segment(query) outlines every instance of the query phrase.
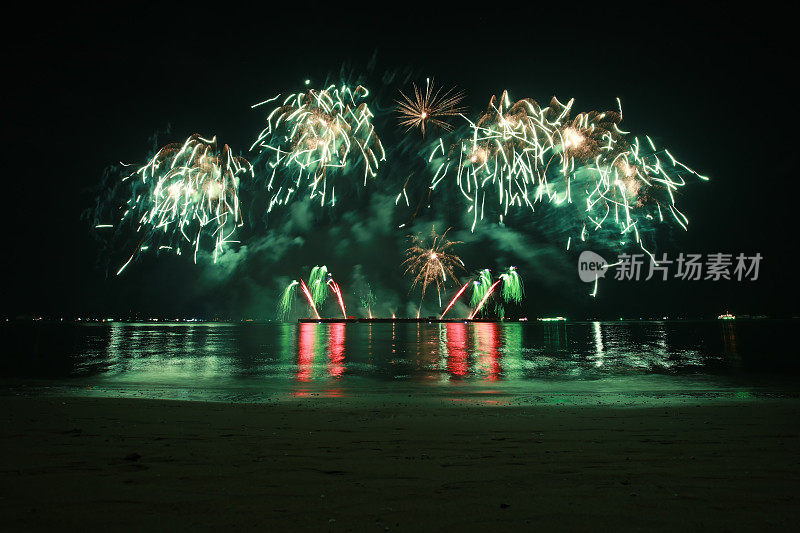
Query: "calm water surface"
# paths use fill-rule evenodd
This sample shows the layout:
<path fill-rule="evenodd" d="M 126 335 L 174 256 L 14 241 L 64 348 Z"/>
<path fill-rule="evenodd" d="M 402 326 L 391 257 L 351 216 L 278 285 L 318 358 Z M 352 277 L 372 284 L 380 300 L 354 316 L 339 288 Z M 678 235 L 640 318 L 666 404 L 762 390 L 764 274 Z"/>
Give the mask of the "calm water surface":
<path fill-rule="evenodd" d="M 130 396 L 237 401 L 277 401 L 306 397 L 433 397 L 453 400 L 562 403 L 575 399 L 605 403 L 640 403 L 655 399 L 734 399 L 794 395 L 798 392 L 800 367 L 793 341 L 798 321 L 625 322 L 392 324 L 124 323 L 83 324 L 9 323 L 1 327 L 3 336 L 0 375 L 7 391 L 65 391 L 85 395 Z"/>

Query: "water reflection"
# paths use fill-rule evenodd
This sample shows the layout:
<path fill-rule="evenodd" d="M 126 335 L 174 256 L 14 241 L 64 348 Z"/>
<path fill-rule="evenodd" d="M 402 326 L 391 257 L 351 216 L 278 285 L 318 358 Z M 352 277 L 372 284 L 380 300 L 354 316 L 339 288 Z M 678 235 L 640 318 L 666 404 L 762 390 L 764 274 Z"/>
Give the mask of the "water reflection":
<path fill-rule="evenodd" d="M 742 367 L 742 360 L 738 349 L 736 331 L 736 324 L 729 321 L 721 321 L 723 350 L 726 358 L 732 368 L 739 369 Z"/>
<path fill-rule="evenodd" d="M 447 368 L 451 377 L 457 379 L 466 376 L 468 372 L 468 349 L 467 345 L 468 339 L 467 331 L 468 325 L 465 323 L 445 323 L 447 342 L 446 341 L 447 364 Z"/>
<path fill-rule="evenodd" d="M 313 369 L 313 365 L 316 355 L 317 333 L 318 324 L 304 323 L 300 325 L 300 331 L 298 343 L 297 381 L 306 382 L 310 381 Z"/>
<path fill-rule="evenodd" d="M 38 329 L 5 330 L 9 355 L 1 360 L 5 374 L 36 376 L 90 377 L 107 382 L 135 384 L 181 384 L 191 387 L 262 383 L 266 379 L 293 382 L 299 392 L 321 382 L 333 392 L 360 380 L 432 383 L 523 383 L 533 380 L 588 381 L 616 377 L 713 373 L 737 373 L 766 364 L 788 364 L 795 360 L 778 350 L 763 350 L 764 339 L 793 339 L 791 323 L 763 334 L 763 326 L 713 322 L 643 322 L 533 323 L 351 324 L 144 324 L 116 323 L 86 326 L 42 326 Z"/>
<path fill-rule="evenodd" d="M 560 321 L 555 322 L 543 322 L 544 334 L 544 339 L 546 346 L 552 349 L 557 350 L 566 348 L 567 340 L 567 328 L 565 323 Z"/>
<path fill-rule="evenodd" d="M 475 351 L 477 355 L 476 372 L 486 380 L 493 381 L 497 380 L 501 373 L 500 358 L 500 354 L 501 340 L 499 330 L 501 324 L 493 323 L 476 323 L 474 328 L 476 340 L 476 347 Z"/>
<path fill-rule="evenodd" d="M 217 352 L 235 352 L 235 347 L 224 348 L 230 336 L 229 328 L 210 326 L 182 325 L 176 326 L 158 326 L 112 323 L 108 327 L 108 341 L 104 354 L 88 352 L 84 365 L 86 369 L 126 379 L 135 377 L 142 381 L 163 382 L 190 376 L 197 379 L 212 378 L 222 373 L 234 372 Z"/>
<path fill-rule="evenodd" d="M 302 382 L 307 382 L 322 378 L 323 370 L 327 370 L 327 376 L 334 378 L 340 378 L 345 371 L 345 337 L 346 325 L 342 323 L 323 324 L 309 323 L 299 324 L 299 331 L 297 351 L 297 361 L 296 380 Z M 321 365 L 315 364 L 316 357 L 325 357 L 325 368 Z"/>
<path fill-rule="evenodd" d="M 308 323 L 253 326 L 244 331 L 239 327 L 222 328 L 199 325 L 165 327 L 111 324 L 104 361 L 91 361 L 101 373 L 161 380 L 184 377 L 241 376 L 286 376 L 287 365 L 294 367 L 295 380 L 302 383 L 341 379 L 347 374 L 385 377 L 389 379 L 498 381 L 555 377 L 562 379 L 594 379 L 606 373 L 667 372 L 676 367 L 701 366 L 708 355 L 701 355 L 699 348 L 678 349 L 670 344 L 664 322 L 627 325 L 595 322 L 568 326 L 562 323 L 535 325 L 455 322 L 443 324 L 346 325 L 342 323 L 324 324 Z M 736 353 L 735 331 L 726 328 L 723 332 L 723 356 L 730 357 Z M 577 337 L 574 343 L 569 342 L 568 328 Z M 350 352 L 345 345 L 350 336 Z M 273 341 L 281 348 L 275 351 Z"/>
<path fill-rule="evenodd" d="M 344 361 L 345 359 L 345 331 L 346 325 L 343 323 L 337 323 L 335 324 L 328 324 L 329 348 L 329 375 L 334 378 L 340 377 L 343 373 L 345 369 Z"/>
<path fill-rule="evenodd" d="M 596 367 L 600 367 L 603 365 L 604 357 L 604 348 L 603 341 L 601 323 L 596 321 L 592 322 L 592 326 L 594 346 L 594 357 L 593 357 Z"/>

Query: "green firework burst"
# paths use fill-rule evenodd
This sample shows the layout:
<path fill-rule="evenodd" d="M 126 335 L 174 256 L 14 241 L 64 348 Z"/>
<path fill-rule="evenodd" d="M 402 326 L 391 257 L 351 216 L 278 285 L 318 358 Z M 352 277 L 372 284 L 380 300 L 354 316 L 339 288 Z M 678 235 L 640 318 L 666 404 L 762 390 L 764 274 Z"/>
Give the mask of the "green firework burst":
<path fill-rule="evenodd" d="M 268 173 L 267 189 L 271 196 L 268 211 L 277 205 L 286 205 L 301 188 L 307 189 L 309 198 L 315 199 L 322 205 L 336 205 L 335 187 L 329 178 L 336 174 L 346 174 L 359 167 L 363 168 L 364 185 L 368 178 L 376 176 L 380 162 L 385 160 L 386 154 L 373 125 L 374 116 L 366 101 L 370 92 L 362 86 L 353 87 L 343 84 L 291 94 L 284 97 L 279 96 L 252 106 L 256 107 L 273 102 L 280 102 L 267 116 L 267 126 L 259 135 L 252 148 L 258 147 L 265 158 Z"/>
<path fill-rule="evenodd" d="M 470 306 L 475 307 L 480 303 L 488 291 L 492 284 L 492 277 L 490 269 L 484 269 L 479 272 L 477 279 L 473 281 L 473 290 L 470 301 Z"/>
<path fill-rule="evenodd" d="M 328 293 L 328 287 L 327 283 L 328 275 L 328 271 L 327 266 L 314 266 L 309 276 L 308 285 L 315 306 L 319 307 L 319 305 L 325 301 Z"/>
<path fill-rule="evenodd" d="M 288 316 L 294 302 L 297 287 L 300 283 L 296 280 L 293 280 L 283 292 L 278 305 L 278 319 L 285 320 Z"/>
<path fill-rule="evenodd" d="M 515 267 L 511 266 L 508 270 L 500 276 L 503 281 L 502 296 L 504 300 L 508 302 L 512 301 L 516 303 L 521 302 L 523 295 L 523 287 L 521 279 Z"/>

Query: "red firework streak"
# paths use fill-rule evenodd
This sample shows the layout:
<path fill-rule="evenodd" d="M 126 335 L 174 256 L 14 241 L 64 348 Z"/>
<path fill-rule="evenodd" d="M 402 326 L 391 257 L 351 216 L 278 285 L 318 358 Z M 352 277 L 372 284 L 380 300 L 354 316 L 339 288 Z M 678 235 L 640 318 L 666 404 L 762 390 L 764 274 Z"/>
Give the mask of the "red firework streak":
<path fill-rule="evenodd" d="M 492 285 L 468 319 L 473 319 L 480 310 L 488 298 L 492 293 L 494 289 L 502 280 L 498 280 L 492 284 Z"/>
<path fill-rule="evenodd" d="M 303 280 L 301 278 L 300 285 L 302 290 L 307 299 L 310 306 L 314 312 L 317 319 L 320 319 L 320 315 L 318 313 L 309 290 Z"/>
<path fill-rule="evenodd" d="M 466 282 L 463 286 L 457 293 L 448 305 L 442 314 L 440 318 L 441 319 L 443 319 L 448 310 L 450 309 L 466 289 L 469 284 L 470 284 L 471 280 Z"/>
<path fill-rule="evenodd" d="M 336 295 L 344 318 L 347 319 L 346 311 L 344 305 L 342 296 L 341 291 L 337 283 L 331 278 L 328 282 L 329 287 L 331 288 Z"/>

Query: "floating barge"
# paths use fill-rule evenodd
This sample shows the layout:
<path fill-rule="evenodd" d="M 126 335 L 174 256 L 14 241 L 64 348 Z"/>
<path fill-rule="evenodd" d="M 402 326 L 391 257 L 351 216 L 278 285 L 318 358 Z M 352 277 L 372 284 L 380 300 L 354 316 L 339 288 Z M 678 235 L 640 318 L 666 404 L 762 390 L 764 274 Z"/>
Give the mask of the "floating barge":
<path fill-rule="evenodd" d="M 503 320 L 499 319 L 488 319 L 448 318 L 442 319 L 433 317 L 423 318 L 361 318 L 349 317 L 347 318 L 304 318 L 298 319 L 298 323 L 491 323 L 514 322 L 524 322 L 528 320 L 524 318 L 513 320 L 507 319 Z"/>

